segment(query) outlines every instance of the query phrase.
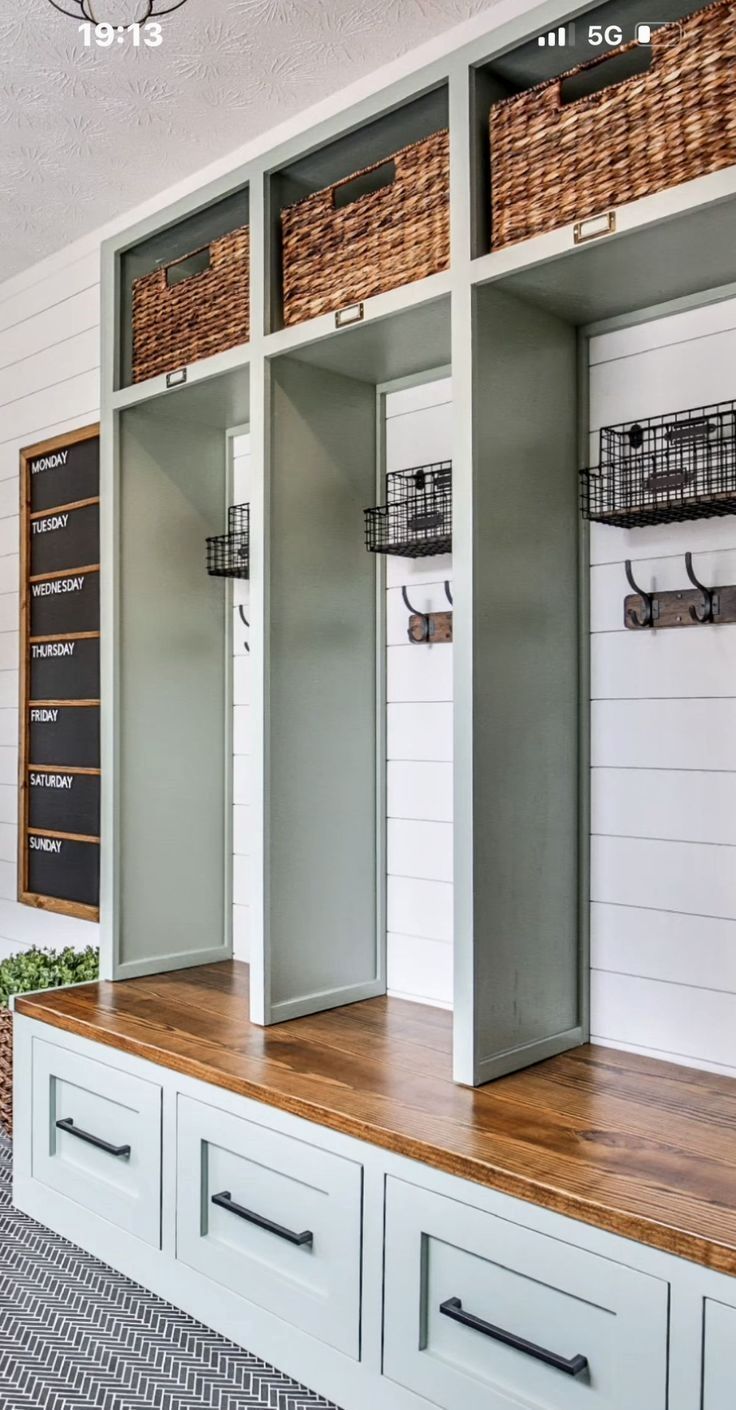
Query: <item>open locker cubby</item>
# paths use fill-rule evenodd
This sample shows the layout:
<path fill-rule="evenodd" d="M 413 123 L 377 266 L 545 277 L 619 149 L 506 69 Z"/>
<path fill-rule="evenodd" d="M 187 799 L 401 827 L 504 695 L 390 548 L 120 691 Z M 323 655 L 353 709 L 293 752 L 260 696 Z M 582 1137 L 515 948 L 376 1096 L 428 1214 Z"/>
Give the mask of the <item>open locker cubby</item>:
<path fill-rule="evenodd" d="M 123 387 L 163 373 L 175 372 L 200 359 L 249 341 L 250 328 L 249 188 L 244 187 L 160 229 L 121 252 L 119 266 L 120 337 L 118 386 Z"/>
<path fill-rule="evenodd" d="M 230 874 L 231 830 L 231 617 L 226 588 L 203 571 L 204 540 L 222 527 L 231 496 L 227 430 L 248 422 L 248 376 L 240 370 L 121 411 L 118 435 L 119 469 L 107 491 L 106 552 L 117 560 L 115 600 L 108 598 L 110 633 L 116 654 L 115 688 L 106 694 L 105 753 L 120 761 L 103 862 L 113 900 L 106 919 L 109 930 L 103 952 L 103 972 L 125 977 L 224 958 L 231 954 Z"/>
<path fill-rule="evenodd" d="M 384 382 L 445 367 L 450 358 L 450 307 L 447 298 L 313 344 L 268 362 L 269 448 L 265 500 L 263 597 L 269 608 L 264 624 L 264 693 L 256 708 L 264 723 L 263 933 L 267 938 L 268 966 L 262 973 L 256 960 L 252 966 L 251 1013 L 259 1021 L 271 1022 L 369 997 L 385 991 L 385 894 L 383 582 L 380 562 L 364 552 L 363 506 L 375 498 L 381 454 L 376 390 Z M 261 630 L 254 612 L 254 634 Z"/>
<path fill-rule="evenodd" d="M 268 175 L 268 194 L 271 291 L 267 331 L 275 331 L 302 318 L 285 318 L 282 214 L 320 192 L 326 197 L 320 215 L 322 225 L 317 232 L 308 224 L 290 238 L 290 245 L 305 268 L 293 282 L 295 302 L 307 302 L 309 271 L 317 265 L 334 285 L 334 297 L 328 300 L 331 310 L 338 310 L 380 291 L 377 287 L 349 288 L 352 278 L 336 272 L 336 265 L 343 256 L 348 264 L 351 246 L 342 247 L 342 233 L 326 234 L 325 223 L 329 224 L 328 212 L 353 208 L 358 218 L 367 197 L 370 205 L 361 224 L 370 228 L 370 251 L 364 246 L 362 259 L 372 266 L 381 261 L 382 248 L 389 255 L 398 253 L 400 242 L 385 239 L 386 211 L 373 212 L 370 197 L 402 180 L 401 162 L 407 157 L 393 158 L 415 144 L 429 139 L 448 128 L 448 92 L 444 84 L 320 146 Z M 423 221 L 428 209 L 431 191 L 420 194 L 415 217 Z M 417 238 L 409 238 L 404 251 L 412 264 L 419 253 Z M 386 274 L 381 293 L 407 281 L 400 275 L 392 278 Z M 406 176 L 407 191 L 417 186 L 417 174 L 413 169 Z M 435 173 L 441 154 L 433 151 L 430 155 Z M 333 237 L 337 242 L 332 260 L 327 245 Z M 449 236 L 446 261 L 437 264 L 436 273 L 449 262 Z M 449 191 L 445 190 L 449 228 Z"/>

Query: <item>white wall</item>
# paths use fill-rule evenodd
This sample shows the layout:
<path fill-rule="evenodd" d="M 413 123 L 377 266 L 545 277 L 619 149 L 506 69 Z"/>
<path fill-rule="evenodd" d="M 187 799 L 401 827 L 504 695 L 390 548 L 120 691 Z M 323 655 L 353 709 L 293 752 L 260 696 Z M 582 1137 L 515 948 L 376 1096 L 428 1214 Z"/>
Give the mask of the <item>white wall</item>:
<path fill-rule="evenodd" d="M 17 903 L 18 710 L 19 450 L 26 445 L 96 421 L 99 414 L 99 308 L 98 261 L 71 256 L 56 275 L 29 279 L 21 292 L 8 292 L 13 286 L 0 287 L 0 959 L 14 950 L 34 944 L 61 946 L 97 943 L 97 925 L 47 913 Z"/>
<path fill-rule="evenodd" d="M 251 793 L 251 759 L 252 745 L 250 715 L 251 695 L 251 665 L 249 652 L 250 632 L 243 619 L 250 623 L 249 604 L 250 600 L 249 581 L 236 579 L 233 585 L 233 897 L 233 950 L 235 958 L 246 961 L 250 958 L 250 931 L 251 845 L 250 841 Z M 250 439 L 247 434 L 233 437 L 233 503 L 249 503 L 250 495 Z"/>
<path fill-rule="evenodd" d="M 391 994 L 450 1007 L 452 996 L 452 645 L 412 645 L 407 640 L 408 614 L 400 592 L 404 584 L 412 605 L 422 612 L 449 608 L 443 582 L 452 580 L 452 560 L 450 555 L 417 560 L 394 557 L 387 558 L 387 929 L 388 988 Z M 451 458 L 451 383 L 445 379 L 391 394 L 386 400 L 386 453 L 389 472 Z"/>
<path fill-rule="evenodd" d="M 736 517 L 626 531 L 593 524 L 591 540 L 592 670 L 592 1029 L 596 1040 L 731 1073 L 736 1069 L 736 628 L 725 626 L 637 633 L 623 629 L 624 558 L 633 559 L 636 579 L 646 588 L 687 586 L 683 555 L 689 548 L 702 581 L 717 584 L 736 583 Z M 592 428 L 736 397 L 736 299 L 716 305 L 596 338 L 591 345 L 590 391 Z M 591 464 L 597 455 L 597 438 L 592 437 Z"/>

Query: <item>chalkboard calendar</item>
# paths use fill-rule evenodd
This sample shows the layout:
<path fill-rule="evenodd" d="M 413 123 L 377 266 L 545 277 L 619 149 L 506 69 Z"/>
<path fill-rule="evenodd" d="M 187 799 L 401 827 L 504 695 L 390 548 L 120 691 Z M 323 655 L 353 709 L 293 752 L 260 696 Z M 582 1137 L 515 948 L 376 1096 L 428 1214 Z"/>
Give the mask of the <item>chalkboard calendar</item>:
<path fill-rule="evenodd" d="M 99 426 L 94 425 L 25 449 L 20 456 L 21 508 L 21 589 L 20 594 L 21 692 L 19 839 L 19 900 L 40 908 L 89 919 L 99 916 L 100 772 Z"/>

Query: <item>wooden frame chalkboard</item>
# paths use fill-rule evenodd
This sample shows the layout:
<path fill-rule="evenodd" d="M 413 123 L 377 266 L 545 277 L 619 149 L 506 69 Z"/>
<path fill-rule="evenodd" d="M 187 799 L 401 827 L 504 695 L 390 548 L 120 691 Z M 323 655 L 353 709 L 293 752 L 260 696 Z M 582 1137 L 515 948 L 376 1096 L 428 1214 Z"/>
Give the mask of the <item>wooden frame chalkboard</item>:
<path fill-rule="evenodd" d="M 99 424 L 95 424 L 23 449 L 20 454 L 20 700 L 18 900 L 45 910 L 90 920 L 99 920 L 99 793 L 100 787 L 99 700 Z"/>

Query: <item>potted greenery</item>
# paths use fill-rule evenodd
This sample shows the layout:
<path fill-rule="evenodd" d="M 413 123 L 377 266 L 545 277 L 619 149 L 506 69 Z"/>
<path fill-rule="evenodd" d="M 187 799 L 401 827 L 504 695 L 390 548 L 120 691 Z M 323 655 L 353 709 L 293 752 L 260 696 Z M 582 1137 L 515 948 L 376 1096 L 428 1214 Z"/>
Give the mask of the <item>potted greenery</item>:
<path fill-rule="evenodd" d="M 8 1006 L 11 996 L 32 991 L 75 984 L 96 979 L 99 971 L 99 950 L 90 946 L 80 951 L 68 947 L 60 951 L 46 950 L 35 947 L 11 956 L 0 963 L 0 1123 L 10 1136 L 12 1130 L 12 1013 Z"/>

